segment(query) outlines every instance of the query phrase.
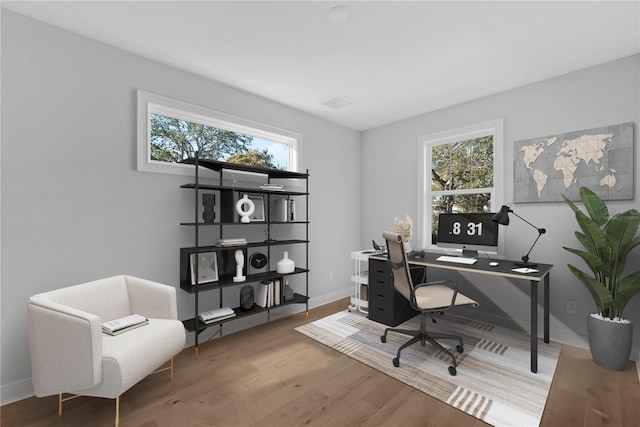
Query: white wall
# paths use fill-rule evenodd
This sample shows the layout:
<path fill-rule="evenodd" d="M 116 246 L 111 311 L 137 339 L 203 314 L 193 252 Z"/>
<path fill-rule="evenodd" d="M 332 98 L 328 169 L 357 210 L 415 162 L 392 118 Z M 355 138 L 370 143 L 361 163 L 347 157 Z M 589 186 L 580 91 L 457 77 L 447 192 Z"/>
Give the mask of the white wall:
<path fill-rule="evenodd" d="M 505 152 L 503 169 L 505 182 L 504 201 L 513 201 L 513 142 L 523 139 L 628 122 L 635 122 L 635 201 L 611 201 L 608 206 L 612 212 L 638 207 L 640 151 L 637 147 L 640 119 L 640 55 L 631 57 L 515 89 L 364 132 L 362 155 L 362 210 L 367 213 L 362 222 L 362 244 L 366 245 L 372 238 L 381 239 L 381 230 L 392 229 L 394 216 L 417 218 L 417 167 L 415 159 L 418 137 L 504 117 Z M 548 229 L 531 254 L 532 261 L 554 264 L 551 276 L 551 339 L 585 346 L 586 314 L 596 309 L 588 292 L 568 270 L 567 263 L 582 265 L 580 260 L 562 249 L 562 245 L 578 247 L 573 233 L 577 229 L 573 214 L 564 202 L 556 203 L 533 203 L 512 205 L 514 211 L 534 224 Z M 529 330 L 529 287 L 527 283 L 512 283 L 475 276 L 459 277 L 466 291 L 481 301 L 481 308 L 465 314 L 488 319 Z M 520 221 L 512 221 L 510 226 L 500 229 L 505 236 L 505 253 L 508 258 L 517 259 L 528 250 L 537 234 L 532 228 Z M 626 308 L 624 315 L 640 325 L 640 297 L 636 296 Z M 640 326 L 634 330 L 634 349 L 632 357 L 637 359 L 640 345 Z M 566 299 L 576 300 L 578 313 L 572 315 L 566 311 Z M 628 265 L 636 269 L 640 262 L 640 250 L 636 249 Z"/>
<path fill-rule="evenodd" d="M 33 294 L 115 274 L 131 274 L 177 286 L 180 319 L 193 317 L 193 297 L 178 289 L 179 247 L 192 246 L 193 229 L 179 226 L 179 222 L 191 220 L 192 193 L 178 188 L 191 178 L 136 171 L 136 88 L 145 90 L 304 134 L 303 165 L 310 173 L 310 286 L 311 306 L 346 296 L 351 290 L 349 279 L 352 267 L 348 252 L 359 248 L 360 205 L 352 196 L 360 191 L 360 144 L 359 133 L 313 117 L 293 109 L 111 47 L 10 12 L 2 10 L 2 133 L 1 182 L 2 186 L 1 355 L 2 404 L 32 394 L 26 324 L 26 301 Z"/>

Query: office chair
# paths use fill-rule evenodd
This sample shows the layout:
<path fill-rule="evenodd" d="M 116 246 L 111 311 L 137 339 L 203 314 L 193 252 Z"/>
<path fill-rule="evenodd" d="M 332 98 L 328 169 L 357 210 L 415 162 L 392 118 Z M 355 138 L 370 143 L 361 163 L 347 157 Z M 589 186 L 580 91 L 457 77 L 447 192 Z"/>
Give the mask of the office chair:
<path fill-rule="evenodd" d="M 392 280 L 395 290 L 405 297 L 414 309 L 420 312 L 421 317 L 420 330 L 414 330 L 387 328 L 381 338 L 381 343 L 386 343 L 388 331 L 413 336 L 413 338 L 401 346 L 397 351 L 397 355 L 393 360 L 393 366 L 398 367 L 402 350 L 418 341 L 424 347 L 427 342 L 449 355 L 452 360 L 452 365 L 448 368 L 450 375 L 455 376 L 457 363 L 454 354 L 439 343 L 437 339 L 448 339 L 460 341 L 456 348 L 459 353 L 463 353 L 463 342 L 462 337 L 448 334 L 431 333 L 426 330 L 426 316 L 436 312 L 443 312 L 456 306 L 469 305 L 477 307 L 479 303 L 457 292 L 457 281 L 439 281 L 414 285 L 407 261 L 404 245 L 399 234 L 384 231 L 383 236 L 387 242 L 388 260 L 392 270 Z"/>

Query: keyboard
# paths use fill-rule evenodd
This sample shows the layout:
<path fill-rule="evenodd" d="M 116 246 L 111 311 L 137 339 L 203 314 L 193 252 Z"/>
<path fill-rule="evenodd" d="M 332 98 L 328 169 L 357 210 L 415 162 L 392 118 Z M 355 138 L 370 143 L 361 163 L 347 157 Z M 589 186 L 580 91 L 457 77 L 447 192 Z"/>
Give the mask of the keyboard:
<path fill-rule="evenodd" d="M 453 256 L 440 256 L 435 260 L 439 261 L 455 263 L 464 264 L 473 264 L 477 262 L 477 259 L 473 258 L 468 258 Z"/>

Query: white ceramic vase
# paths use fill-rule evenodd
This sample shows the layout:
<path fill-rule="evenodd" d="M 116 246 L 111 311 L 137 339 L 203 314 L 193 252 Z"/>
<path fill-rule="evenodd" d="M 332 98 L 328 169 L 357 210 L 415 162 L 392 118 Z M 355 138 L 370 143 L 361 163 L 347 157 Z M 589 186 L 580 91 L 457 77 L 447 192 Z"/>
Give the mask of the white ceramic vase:
<path fill-rule="evenodd" d="M 288 252 L 286 251 L 285 250 L 283 259 L 277 262 L 277 266 L 276 271 L 279 273 L 290 273 L 295 271 L 295 265 L 294 261 L 288 258 Z"/>

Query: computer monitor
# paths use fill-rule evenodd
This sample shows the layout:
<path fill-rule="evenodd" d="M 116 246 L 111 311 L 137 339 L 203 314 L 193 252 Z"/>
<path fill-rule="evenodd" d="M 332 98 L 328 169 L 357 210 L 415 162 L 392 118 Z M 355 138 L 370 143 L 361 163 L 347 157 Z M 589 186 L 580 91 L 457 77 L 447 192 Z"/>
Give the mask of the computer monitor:
<path fill-rule="evenodd" d="M 461 249 L 464 256 L 478 256 L 478 251 L 494 253 L 498 253 L 498 223 L 491 220 L 495 213 L 443 213 L 439 215 L 438 228 L 436 243 L 438 247 L 447 248 Z"/>

